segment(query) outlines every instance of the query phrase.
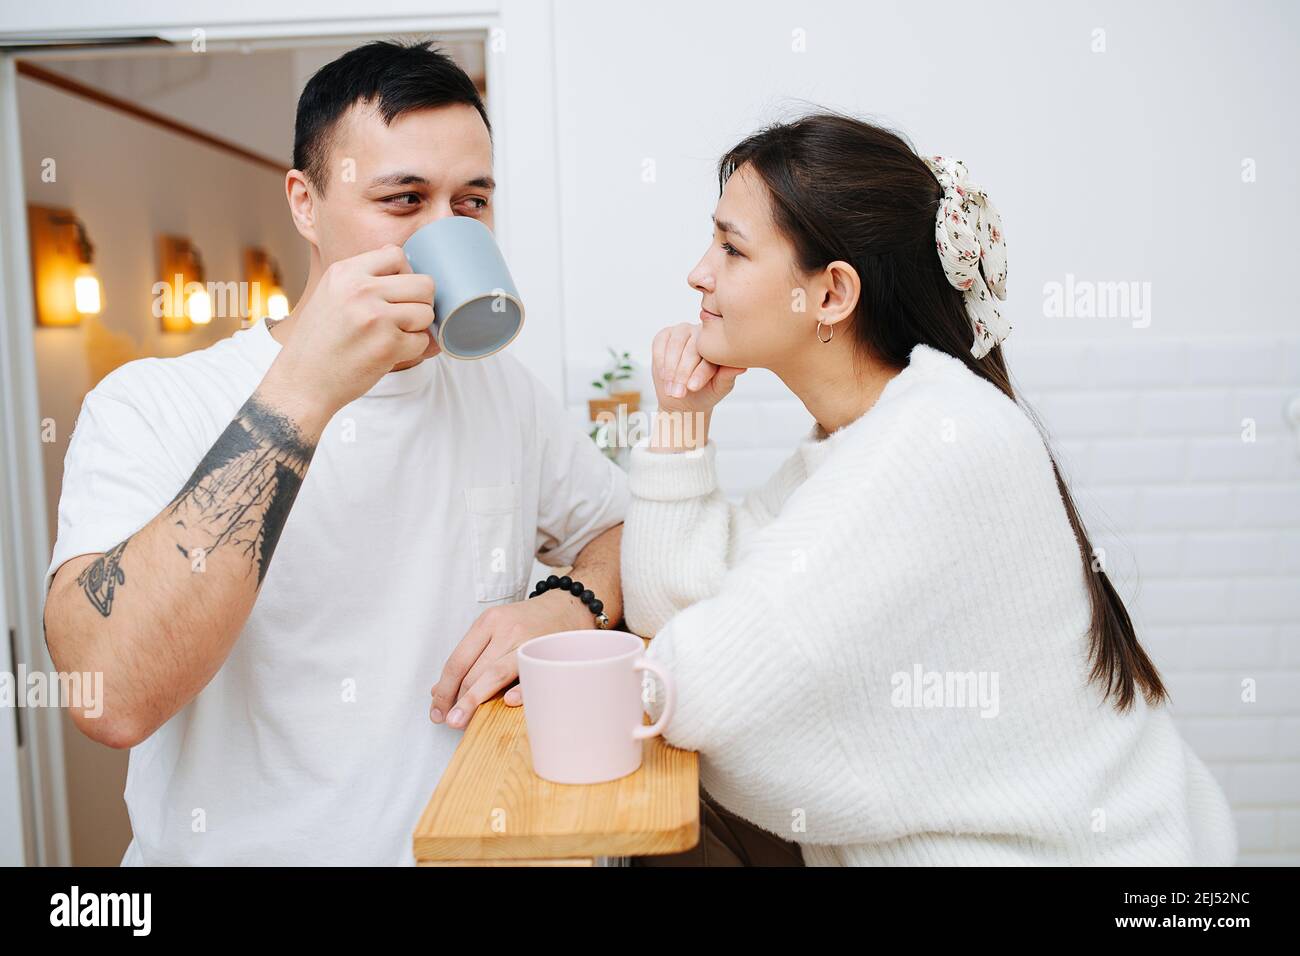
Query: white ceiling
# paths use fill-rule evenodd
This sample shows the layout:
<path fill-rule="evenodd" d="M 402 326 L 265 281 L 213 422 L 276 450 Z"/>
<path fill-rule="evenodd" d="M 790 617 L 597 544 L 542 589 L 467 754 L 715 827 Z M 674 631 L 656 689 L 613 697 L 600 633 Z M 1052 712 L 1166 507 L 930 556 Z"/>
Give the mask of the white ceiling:
<path fill-rule="evenodd" d="M 73 57 L 33 59 L 39 67 L 65 75 L 90 87 L 228 141 L 289 167 L 291 159 L 294 120 L 298 96 L 308 79 L 319 68 L 363 41 L 360 37 L 351 42 L 320 44 L 315 43 L 276 48 L 249 45 L 195 53 L 186 48 L 161 51 L 135 50 L 106 51 Z M 481 88 L 485 87 L 483 38 L 462 35 L 437 41 Z"/>

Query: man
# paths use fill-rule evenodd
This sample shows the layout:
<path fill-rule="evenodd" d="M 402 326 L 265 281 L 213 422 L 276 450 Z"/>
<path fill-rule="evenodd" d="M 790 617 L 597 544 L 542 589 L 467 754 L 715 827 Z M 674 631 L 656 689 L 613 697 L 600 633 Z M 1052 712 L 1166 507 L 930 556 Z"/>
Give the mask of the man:
<path fill-rule="evenodd" d="M 492 141 L 485 109 L 470 79 L 448 58 L 428 46 L 376 42 L 353 50 L 316 73 L 301 95 L 286 193 L 295 226 L 311 247 L 310 272 L 298 307 L 273 327 L 267 320 L 183 357 L 131 361 L 104 378 L 85 398 L 66 456 L 57 540 L 46 581 L 45 640 L 59 670 L 103 672 L 106 703 L 101 718 L 73 710 L 78 728 L 98 742 L 131 749 L 125 796 L 134 835 L 122 864 L 412 864 L 411 832 L 476 707 L 516 680 L 514 648 L 534 635 L 598 625 L 580 598 L 554 589 L 526 600 L 533 556 L 553 566 L 570 565 L 613 623 L 620 620 L 619 543 L 628 496 L 624 473 L 597 451 L 538 380 L 505 351 L 475 362 L 442 358 L 430 333 L 434 282 L 412 272 L 399 246 L 420 226 L 447 215 L 466 215 L 493 226 Z"/>

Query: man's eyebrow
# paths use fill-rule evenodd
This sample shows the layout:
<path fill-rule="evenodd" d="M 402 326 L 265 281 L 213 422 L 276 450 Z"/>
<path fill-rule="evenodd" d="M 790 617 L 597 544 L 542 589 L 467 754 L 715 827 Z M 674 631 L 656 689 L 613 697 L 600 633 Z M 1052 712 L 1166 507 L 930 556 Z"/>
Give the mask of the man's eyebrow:
<path fill-rule="evenodd" d="M 376 177 L 370 181 L 370 187 L 385 186 L 396 186 L 419 185 L 426 186 L 430 184 L 427 179 L 414 173 L 404 172 L 395 172 Z"/>
<path fill-rule="evenodd" d="M 734 224 L 724 220 L 718 220 L 715 215 L 712 218 L 718 229 L 724 232 L 732 234 L 742 239 L 747 241 L 747 237 Z"/>
<path fill-rule="evenodd" d="M 429 180 L 422 176 L 408 172 L 395 172 L 376 177 L 370 181 L 370 187 L 397 187 L 414 185 L 423 186 L 430 186 Z M 465 186 L 495 190 L 496 184 L 494 179 L 488 175 L 482 175 L 466 182 Z"/>

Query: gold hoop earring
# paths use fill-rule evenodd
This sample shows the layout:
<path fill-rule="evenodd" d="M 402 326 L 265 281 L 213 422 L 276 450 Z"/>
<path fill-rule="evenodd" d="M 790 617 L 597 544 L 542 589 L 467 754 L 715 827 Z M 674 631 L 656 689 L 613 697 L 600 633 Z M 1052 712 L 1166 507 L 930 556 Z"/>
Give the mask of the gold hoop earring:
<path fill-rule="evenodd" d="M 833 337 L 834 331 L 834 326 L 830 324 L 831 336 L 823 340 L 820 334 L 821 327 L 824 324 L 820 319 L 816 329 L 816 334 L 819 341 L 825 344 L 829 343 Z"/>

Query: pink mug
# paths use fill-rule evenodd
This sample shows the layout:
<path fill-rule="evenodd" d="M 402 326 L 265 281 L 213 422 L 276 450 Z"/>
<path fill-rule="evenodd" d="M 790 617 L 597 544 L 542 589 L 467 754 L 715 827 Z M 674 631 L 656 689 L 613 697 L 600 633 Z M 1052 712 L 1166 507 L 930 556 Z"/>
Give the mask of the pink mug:
<path fill-rule="evenodd" d="M 521 692 L 534 770 L 541 778 L 557 783 L 586 784 L 614 780 L 636 771 L 641 766 L 644 739 L 660 734 L 673 715 L 674 691 L 670 675 L 659 665 L 645 658 L 645 642 L 629 632 L 605 630 L 574 630 L 540 636 L 526 642 L 516 650 Z M 651 726 L 644 726 L 640 669 L 654 673 L 664 685 L 666 699 L 660 719 Z"/>

